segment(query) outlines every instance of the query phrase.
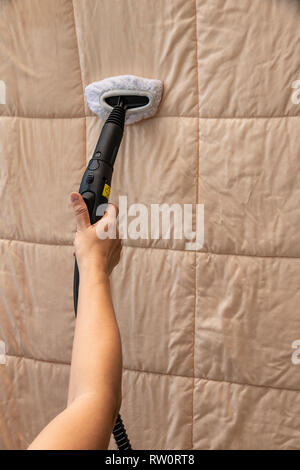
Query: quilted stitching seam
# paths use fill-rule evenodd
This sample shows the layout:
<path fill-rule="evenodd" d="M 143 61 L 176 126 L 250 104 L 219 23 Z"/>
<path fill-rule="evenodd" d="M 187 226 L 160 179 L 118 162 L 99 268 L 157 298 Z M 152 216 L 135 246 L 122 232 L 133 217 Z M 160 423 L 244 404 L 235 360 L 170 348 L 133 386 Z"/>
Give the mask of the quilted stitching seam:
<path fill-rule="evenodd" d="M 85 120 L 84 133 L 84 146 L 85 150 L 83 162 L 85 166 L 86 161 L 87 137 L 86 139 L 87 131 L 87 122 L 85 112 L 84 88 L 83 84 L 82 71 L 79 48 L 79 42 L 77 32 L 75 14 L 74 4 L 73 0 L 71 0 L 72 10 L 73 12 L 74 30 L 77 45 L 78 61 L 80 71 L 80 75 L 82 90 L 82 95 L 83 111 Z"/>
<path fill-rule="evenodd" d="M 195 251 L 196 256 L 205 255 L 219 256 L 238 257 L 263 258 L 262 259 L 268 258 L 273 259 L 293 260 L 298 261 L 300 257 L 296 256 L 281 255 L 256 255 L 244 253 L 215 252 L 210 250 L 208 251 Z M 11 242 L 37 245 L 59 247 L 72 247 L 74 243 L 61 242 L 57 243 L 45 242 L 32 241 L 28 240 L 15 239 L 11 239 L 0 237 L 0 241 L 11 243 Z M 192 251 L 176 248 L 153 246 L 141 246 L 137 245 L 123 244 L 123 248 L 146 249 L 161 250 L 165 250 L 177 252 L 181 252 L 187 254 L 194 253 Z"/>
<path fill-rule="evenodd" d="M 259 116 L 199 116 L 171 115 L 161 115 L 151 118 L 153 119 L 176 118 L 180 119 L 211 120 L 240 120 L 263 119 L 267 120 L 274 119 L 289 119 L 300 118 L 300 115 L 293 115 Z M 72 119 L 76 119 L 89 118 L 100 119 L 92 113 L 87 115 L 84 113 L 83 115 L 73 116 L 57 116 L 53 117 L 45 116 L 8 115 L 0 115 L 0 120 L 1 118 L 20 119 L 46 119 L 50 120 L 65 119 L 65 120 Z"/>
<path fill-rule="evenodd" d="M 197 78 L 196 81 L 197 103 L 198 124 L 197 129 L 196 149 L 195 176 L 195 193 L 196 204 L 198 203 L 199 193 L 198 195 L 199 166 L 199 157 L 200 145 L 199 141 L 200 135 L 200 128 L 199 130 L 200 123 L 199 119 L 200 115 L 199 104 L 199 83 L 198 60 L 198 43 L 197 20 L 197 0 L 195 0 L 194 4 L 195 10 L 194 20 L 195 24 L 194 26 L 195 42 L 195 57 Z M 192 399 L 192 412 L 191 435 L 191 449 L 195 448 L 194 447 L 194 401 L 195 379 L 195 344 L 196 322 L 197 300 L 197 252 L 195 252 L 194 257 L 194 300 L 193 323 L 192 353 L 193 361 L 193 376 Z"/>
<path fill-rule="evenodd" d="M 137 373 L 173 378 L 180 378 L 192 380 L 200 380 L 210 382 L 222 383 L 232 385 L 249 387 L 269 390 L 284 391 L 288 392 L 299 393 L 300 389 L 296 389 L 287 387 L 278 387 L 269 385 L 259 384 L 253 384 L 246 382 L 232 381 L 227 379 L 217 378 L 213 378 L 206 376 L 193 377 L 180 374 L 168 373 L 145 370 L 125 367 L 123 367 L 123 371 L 133 372 Z M 26 360 L 39 362 L 43 364 L 48 364 L 70 366 L 69 362 L 58 361 L 41 359 L 28 356 L 23 356 L 12 354 L 6 354 L 6 357 L 10 357 L 17 360 Z"/>

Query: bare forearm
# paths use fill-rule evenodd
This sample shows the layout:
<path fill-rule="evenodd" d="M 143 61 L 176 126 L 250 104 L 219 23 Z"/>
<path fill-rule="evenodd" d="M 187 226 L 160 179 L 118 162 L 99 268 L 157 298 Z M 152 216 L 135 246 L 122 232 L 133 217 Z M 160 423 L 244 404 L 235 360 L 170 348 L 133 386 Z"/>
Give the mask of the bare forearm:
<path fill-rule="evenodd" d="M 76 398 L 85 393 L 95 393 L 100 395 L 104 385 L 111 388 L 113 400 L 120 401 L 121 389 L 122 358 L 120 337 L 112 302 L 108 276 L 91 263 L 86 267 L 82 268 L 80 274 L 80 283 L 78 305 L 78 311 L 73 348 L 68 403 L 69 404 Z"/>
<path fill-rule="evenodd" d="M 71 200 L 76 218 L 77 228 L 74 245 L 80 273 L 80 282 L 78 302 L 78 311 L 73 348 L 69 389 L 68 406 L 45 427 L 28 448 L 33 449 L 107 449 L 114 422 L 121 403 L 121 389 L 122 357 L 120 337 L 112 302 L 109 281 L 109 275 L 119 262 L 122 246 L 119 239 L 98 238 L 97 229 L 102 233 L 111 225 L 115 223 L 116 207 L 110 204 L 103 218 L 96 225 L 91 225 L 88 211 L 82 196 L 78 193 L 71 193 Z"/>
<path fill-rule="evenodd" d="M 88 270 L 82 269 L 80 273 L 80 283 L 78 305 L 78 310 L 73 347 L 68 403 L 68 407 L 53 420 L 49 424 L 37 437 L 28 448 L 33 449 L 107 449 L 114 422 L 119 409 L 121 398 L 121 384 L 122 362 L 121 346 L 119 332 L 115 317 L 111 296 L 108 276 L 102 273 L 99 267 L 90 264 Z"/>

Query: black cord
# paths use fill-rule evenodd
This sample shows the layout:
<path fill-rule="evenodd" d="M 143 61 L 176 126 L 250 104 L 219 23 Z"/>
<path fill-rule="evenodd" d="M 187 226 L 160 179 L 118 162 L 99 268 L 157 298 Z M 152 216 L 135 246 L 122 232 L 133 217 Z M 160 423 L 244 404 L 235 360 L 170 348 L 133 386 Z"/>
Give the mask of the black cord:
<path fill-rule="evenodd" d="M 116 444 L 119 450 L 125 451 L 132 450 L 129 438 L 128 438 L 125 427 L 122 420 L 120 413 L 117 418 L 116 423 L 113 430 L 113 433 Z"/>

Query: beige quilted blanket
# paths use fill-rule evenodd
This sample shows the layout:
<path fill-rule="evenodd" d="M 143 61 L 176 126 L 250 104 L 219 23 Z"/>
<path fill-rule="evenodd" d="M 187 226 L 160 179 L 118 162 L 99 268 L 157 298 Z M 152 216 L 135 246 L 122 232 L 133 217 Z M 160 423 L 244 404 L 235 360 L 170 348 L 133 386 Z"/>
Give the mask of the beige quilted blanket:
<path fill-rule="evenodd" d="M 77 189 L 87 160 L 91 155 L 103 122 L 89 112 L 82 92 L 88 83 L 114 75 L 129 74 L 164 80 L 164 96 L 157 117 L 127 127 L 114 172 L 112 198 L 117 203 L 119 195 L 128 195 L 128 203 L 202 203 L 205 209 L 205 244 L 200 251 L 186 251 L 180 240 L 124 240 L 123 259 L 113 275 L 113 294 L 123 342 L 124 365 L 122 414 L 134 449 L 225 449 L 264 448 L 291 449 L 300 447 L 300 367 L 298 353 L 300 334 L 300 141 L 299 137 L 300 97 L 300 5 L 294 0 L 0 0 L 0 327 L 0 449 L 24 449 L 46 423 L 65 406 L 74 327 L 72 289 L 74 223 L 69 204 L 69 193 Z"/>

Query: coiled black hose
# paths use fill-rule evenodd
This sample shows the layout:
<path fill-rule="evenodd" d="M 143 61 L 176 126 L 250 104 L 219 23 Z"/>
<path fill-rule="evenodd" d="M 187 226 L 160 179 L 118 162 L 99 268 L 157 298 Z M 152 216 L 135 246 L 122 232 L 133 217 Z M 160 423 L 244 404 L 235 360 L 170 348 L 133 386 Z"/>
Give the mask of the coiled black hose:
<path fill-rule="evenodd" d="M 119 450 L 125 451 L 132 450 L 129 438 L 128 438 L 125 427 L 122 420 L 120 413 L 117 418 L 116 423 L 113 430 L 113 433 L 116 444 Z"/>

